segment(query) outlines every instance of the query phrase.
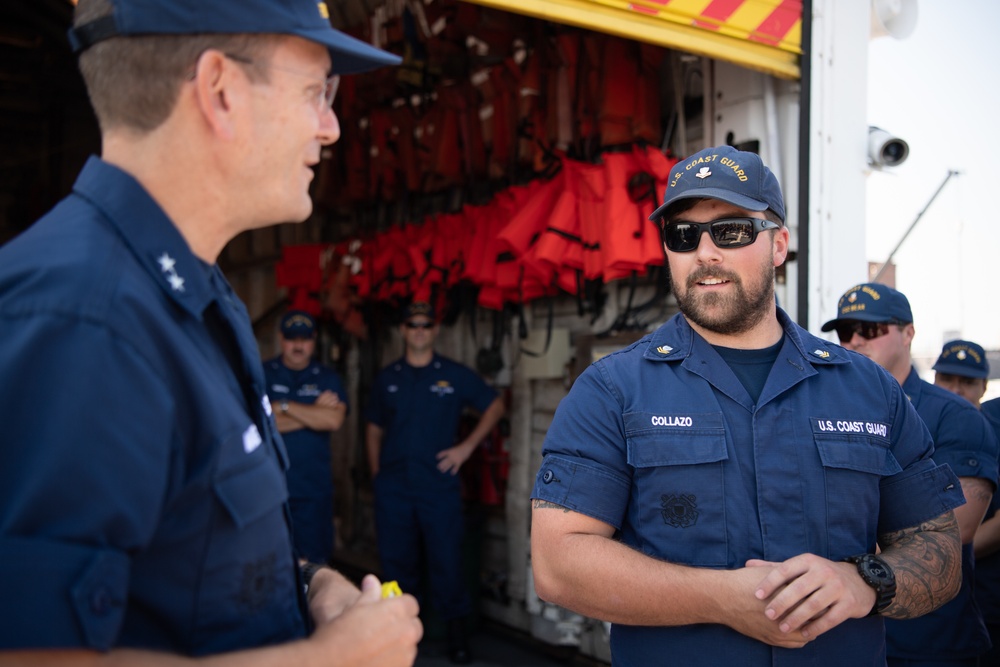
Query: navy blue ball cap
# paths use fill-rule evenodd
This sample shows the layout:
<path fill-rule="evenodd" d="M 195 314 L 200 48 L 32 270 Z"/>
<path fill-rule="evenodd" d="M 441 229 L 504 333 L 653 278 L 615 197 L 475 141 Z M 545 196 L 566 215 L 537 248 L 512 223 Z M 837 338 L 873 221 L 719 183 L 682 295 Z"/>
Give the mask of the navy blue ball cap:
<path fill-rule="evenodd" d="M 421 316 L 426 317 L 433 321 L 435 318 L 435 312 L 433 307 L 430 303 L 422 301 L 416 301 L 407 305 L 403 310 L 403 321 L 407 320 L 413 317 Z"/>
<path fill-rule="evenodd" d="M 944 345 L 942 351 L 933 367 L 934 371 L 959 376 L 984 379 L 988 378 L 990 369 L 985 350 L 979 345 L 973 342 L 965 340 L 953 340 Z"/>
<path fill-rule="evenodd" d="M 692 198 L 704 198 L 721 200 L 747 210 L 762 212 L 768 209 L 773 210 L 783 222 L 786 218 L 783 196 L 777 179 L 757 154 L 738 150 L 730 146 L 719 146 L 702 150 L 676 164 L 672 169 L 662 205 L 653 212 L 649 219 L 659 224 L 668 207 L 678 200 Z"/>
<path fill-rule="evenodd" d="M 293 310 L 285 314 L 281 321 L 280 328 L 281 333 L 284 338 L 292 339 L 297 338 L 309 338 L 313 336 L 315 332 L 315 321 L 311 315 L 303 311 Z"/>
<path fill-rule="evenodd" d="M 227 34 L 281 34 L 294 35 L 321 44 L 330 50 L 333 74 L 351 74 L 400 63 L 401 59 L 396 55 L 383 51 L 333 28 L 330 22 L 327 4 L 313 0 L 112 0 L 113 14 L 69 30 L 69 39 L 74 52 L 78 53 L 98 42 L 117 36 L 214 33 Z"/>
<path fill-rule="evenodd" d="M 839 321 L 848 320 L 874 322 L 888 322 L 901 324 L 914 322 L 907 297 L 900 292 L 885 285 L 874 283 L 863 283 L 848 289 L 840 298 L 838 304 L 838 317 L 823 324 L 821 330 L 825 332 L 834 329 Z"/>

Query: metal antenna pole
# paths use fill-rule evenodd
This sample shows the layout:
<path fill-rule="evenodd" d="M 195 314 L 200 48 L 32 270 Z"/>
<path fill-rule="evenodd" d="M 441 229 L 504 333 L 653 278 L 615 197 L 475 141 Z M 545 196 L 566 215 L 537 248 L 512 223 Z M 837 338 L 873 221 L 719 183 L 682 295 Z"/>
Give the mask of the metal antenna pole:
<path fill-rule="evenodd" d="M 945 178 L 923 209 L 919 213 L 893 249 L 886 260 L 880 267 L 878 271 L 870 282 L 877 282 L 879 278 L 891 262 L 893 257 L 924 214 L 929 208 L 951 178 L 962 173 L 955 170 L 949 170 Z"/>

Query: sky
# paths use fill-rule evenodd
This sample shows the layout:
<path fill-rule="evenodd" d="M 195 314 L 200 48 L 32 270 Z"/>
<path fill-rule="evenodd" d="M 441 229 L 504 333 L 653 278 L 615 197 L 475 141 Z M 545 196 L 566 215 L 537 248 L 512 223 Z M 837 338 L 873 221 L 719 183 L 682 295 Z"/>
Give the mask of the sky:
<path fill-rule="evenodd" d="M 919 0 L 917 28 L 905 41 L 884 36 L 869 41 L 868 122 L 906 140 L 911 150 L 908 159 L 899 167 L 872 172 L 867 178 L 867 260 L 883 262 L 933 196 L 951 169 L 962 173 L 947 182 L 892 259 L 897 266 L 895 287 L 907 295 L 913 311 L 916 334 L 912 349 L 914 357 L 936 357 L 945 341 L 958 337 L 978 342 L 987 349 L 1000 349 L 1000 218 L 994 198 L 1000 196 L 1000 89 L 995 72 L 1000 61 L 1000 3 L 995 0 Z"/>

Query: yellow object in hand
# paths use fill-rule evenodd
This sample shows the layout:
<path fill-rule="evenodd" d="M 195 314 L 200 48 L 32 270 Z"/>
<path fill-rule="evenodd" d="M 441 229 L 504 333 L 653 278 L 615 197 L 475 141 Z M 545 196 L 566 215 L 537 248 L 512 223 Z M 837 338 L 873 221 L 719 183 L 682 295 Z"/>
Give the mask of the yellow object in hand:
<path fill-rule="evenodd" d="M 382 589 L 381 598 L 387 598 L 401 596 L 402 592 L 397 582 L 395 580 L 382 583 Z"/>

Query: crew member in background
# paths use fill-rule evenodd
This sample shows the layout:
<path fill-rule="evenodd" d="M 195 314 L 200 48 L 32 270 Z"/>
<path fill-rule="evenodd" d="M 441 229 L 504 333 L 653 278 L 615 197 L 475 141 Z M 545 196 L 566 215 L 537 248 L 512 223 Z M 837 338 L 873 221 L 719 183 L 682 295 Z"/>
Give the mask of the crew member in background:
<path fill-rule="evenodd" d="M 985 621 L 993 646 L 980 660 L 979 667 L 1000 667 L 1000 517 L 996 514 L 1000 506 L 1000 494 L 994 493 L 984 520 L 976 532 L 974 540 L 975 569 L 974 574 L 974 596 Z M 935 384 L 965 398 L 982 411 L 992 426 L 996 435 L 1000 440 L 1000 414 L 991 415 L 981 400 L 987 388 L 990 368 L 985 351 L 981 346 L 971 341 L 955 340 L 945 344 L 933 368 L 935 372 Z M 994 400 L 986 403 L 995 403 L 1000 410 L 1000 402 Z"/>
<path fill-rule="evenodd" d="M 149 667 L 207 662 L 217 667 L 270 665 L 409 666 L 423 631 L 412 596 L 382 599 L 380 581 L 368 574 L 359 589 L 331 568 L 296 563 L 287 517 L 286 457 L 267 397 L 260 353 L 247 311 L 216 263 L 225 245 L 241 232 L 308 218 L 314 208 L 308 190 L 322 150 L 341 136 L 332 104 L 339 75 L 400 62 L 398 58 L 331 28 L 327 4 L 313 0 L 78 0 L 70 37 L 101 132 L 101 157 L 90 157 L 66 198 L 0 252 L 0 425 L 0 666 L 140 665 Z"/>
<path fill-rule="evenodd" d="M 535 586 L 540 598 L 611 623 L 611 657 L 616 667 L 674 664 L 689 667 L 859 666 L 885 664 L 883 616 L 907 618 L 927 612 L 955 595 L 961 574 L 958 529 L 951 509 L 963 501 L 953 472 L 930 459 L 934 444 L 896 382 L 878 365 L 807 333 L 775 305 L 775 270 L 787 257 L 790 242 L 778 180 L 757 155 L 721 145 L 689 156 L 673 167 L 663 204 L 650 218 L 659 223 L 679 314 L 641 340 L 590 365 L 559 405 L 543 446 L 543 460 L 532 491 L 531 555 Z"/>
<path fill-rule="evenodd" d="M 334 491 L 330 441 L 330 433 L 339 429 L 343 423 L 348 409 L 346 392 L 337 373 L 314 359 L 317 336 L 316 323 L 309 314 L 301 311 L 291 311 L 282 318 L 280 326 L 281 354 L 264 365 L 267 390 L 278 429 L 286 446 L 290 463 L 287 475 L 294 544 L 299 557 L 315 563 L 329 563 L 333 554 L 335 536 L 334 523 Z"/>
<path fill-rule="evenodd" d="M 466 636 L 465 620 L 473 607 L 464 583 L 462 552 L 464 525 L 459 470 L 503 415 L 503 401 L 472 369 L 436 353 L 433 346 L 439 331 L 431 305 L 416 301 L 405 308 L 400 329 L 404 344 L 404 356 L 383 369 L 376 378 L 367 410 L 366 448 L 373 481 L 377 535 L 383 578 L 397 580 L 404 592 L 418 593 L 423 565 L 427 567 L 429 596 L 436 611 L 448 626 L 449 655 L 453 663 L 464 664 L 472 660 Z M 462 441 L 455 443 L 461 416 L 468 407 L 480 412 L 481 416 L 472 430 Z"/>
<path fill-rule="evenodd" d="M 962 586 L 955 599 L 927 615 L 911 620 L 888 620 L 886 624 L 888 663 L 890 667 L 909 665 L 978 665 L 978 657 L 990 649 L 990 639 L 973 593 L 974 569 L 973 541 L 996 489 L 998 473 L 998 443 L 990 424 L 969 402 L 944 389 L 921 380 L 912 364 L 910 348 L 915 332 L 910 305 L 904 294 L 882 284 L 866 283 L 848 289 L 838 301 L 838 317 L 822 325 L 822 331 L 835 330 L 842 345 L 877 362 L 893 375 L 925 423 L 934 441 L 934 460 L 940 464 L 948 463 L 960 479 L 966 503 L 954 510 L 961 530 L 963 577 Z"/>
<path fill-rule="evenodd" d="M 977 408 L 981 408 L 980 402 L 986 391 L 989 373 L 989 365 L 985 351 L 981 346 L 973 342 L 964 340 L 954 340 L 945 344 L 933 367 L 935 373 L 934 384 L 967 400 Z"/>

